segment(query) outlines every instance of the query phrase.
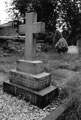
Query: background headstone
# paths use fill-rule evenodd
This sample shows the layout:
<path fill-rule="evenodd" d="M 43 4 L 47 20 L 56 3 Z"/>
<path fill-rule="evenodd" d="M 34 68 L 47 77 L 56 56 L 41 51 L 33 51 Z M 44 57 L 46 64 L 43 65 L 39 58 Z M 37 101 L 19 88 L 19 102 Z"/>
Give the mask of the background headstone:
<path fill-rule="evenodd" d="M 77 40 L 77 45 L 80 55 L 81 53 L 81 39 Z"/>

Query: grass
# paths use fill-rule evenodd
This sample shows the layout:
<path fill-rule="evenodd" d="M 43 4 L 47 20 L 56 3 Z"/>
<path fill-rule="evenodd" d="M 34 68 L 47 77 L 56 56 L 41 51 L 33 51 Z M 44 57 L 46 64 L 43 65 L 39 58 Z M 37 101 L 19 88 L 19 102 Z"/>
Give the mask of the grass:
<path fill-rule="evenodd" d="M 65 111 L 57 120 L 81 120 L 81 73 L 77 73 L 71 78 L 72 79 L 68 81 L 64 87 L 63 87 L 61 92 L 62 92 L 61 96 L 62 94 L 67 96 L 69 100 L 68 104 L 66 104 L 66 108 L 67 107 Z"/>
<path fill-rule="evenodd" d="M 70 54 L 60 54 L 60 55 L 56 53 L 47 53 L 48 55 L 48 60 L 47 58 L 48 62 L 46 63 L 46 67 L 50 70 L 48 71 L 52 73 L 55 69 L 66 69 L 70 70 L 75 71 L 75 74 L 69 79 L 64 86 L 62 86 L 59 97 L 62 99 L 63 97 L 63 99 L 67 97 L 68 97 L 69 101 L 69 102 L 70 103 L 66 104 L 67 108 L 65 112 L 57 119 L 60 120 L 81 120 L 81 55 L 73 54 L 74 55 Z M 49 63 L 49 67 L 48 65 Z M 45 55 L 44 56 L 45 58 Z"/>
<path fill-rule="evenodd" d="M 66 98 L 67 96 L 69 100 L 69 102 L 70 103 L 66 104 L 67 108 L 65 112 L 57 119 L 60 120 L 81 120 L 81 55 L 73 54 L 74 55 L 70 54 L 59 54 L 51 52 L 48 52 L 50 53 L 42 53 L 41 57 L 42 55 L 42 57 L 46 63 L 45 62 L 46 68 L 47 68 L 49 72 L 53 73 L 53 71 L 60 68 L 61 69 L 63 69 L 75 71 L 75 74 L 69 79 L 64 86 L 62 86 L 59 97 L 62 99 Z M 45 61 L 46 57 L 47 59 L 47 61 Z M 43 56 L 43 55 L 44 54 L 44 58 Z"/>

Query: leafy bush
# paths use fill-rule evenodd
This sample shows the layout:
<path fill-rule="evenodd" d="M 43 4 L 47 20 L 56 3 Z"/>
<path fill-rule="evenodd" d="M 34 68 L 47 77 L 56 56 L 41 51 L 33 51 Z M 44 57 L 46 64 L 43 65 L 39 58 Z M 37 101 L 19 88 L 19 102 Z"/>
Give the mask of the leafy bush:
<path fill-rule="evenodd" d="M 56 30 L 55 34 L 53 39 L 54 45 L 59 41 L 59 39 L 63 37 L 61 32 L 58 30 Z"/>
<path fill-rule="evenodd" d="M 63 53 L 67 52 L 68 48 L 68 45 L 65 39 L 63 38 L 62 38 L 56 43 L 55 48 L 58 53 L 64 52 Z"/>

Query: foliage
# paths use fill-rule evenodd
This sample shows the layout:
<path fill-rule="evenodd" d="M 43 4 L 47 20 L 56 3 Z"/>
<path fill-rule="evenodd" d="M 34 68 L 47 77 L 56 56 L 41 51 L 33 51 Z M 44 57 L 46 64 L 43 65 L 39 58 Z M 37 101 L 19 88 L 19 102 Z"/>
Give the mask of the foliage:
<path fill-rule="evenodd" d="M 55 48 L 58 53 L 64 52 L 63 53 L 67 52 L 68 48 L 68 45 L 65 39 L 64 38 L 60 38 L 60 40 L 56 43 Z"/>
<path fill-rule="evenodd" d="M 56 20 L 58 17 L 58 15 L 56 9 L 57 5 L 57 1 L 55 0 L 56 1 L 48 0 L 13 0 L 12 3 L 13 9 L 17 10 L 20 14 L 20 16 L 25 17 L 25 13 L 27 12 L 31 12 L 36 11 L 38 14 L 38 22 L 40 20 L 45 22 L 46 24 L 46 29 L 50 29 L 48 30 L 53 31 L 55 30 Z"/>
<path fill-rule="evenodd" d="M 65 35 L 64 38 L 67 39 L 69 40 L 67 40 L 69 44 L 76 44 L 76 40 L 80 38 L 81 37 L 80 32 L 81 34 L 81 29 L 80 25 L 81 26 L 80 22 L 79 22 L 81 18 L 80 16 L 81 16 L 79 12 L 79 7 L 81 3 L 81 1 L 79 0 L 12 0 L 12 8 L 14 12 L 15 16 L 17 16 L 17 17 L 20 16 L 24 18 L 25 16 L 25 12 L 29 12 L 36 11 L 38 14 L 38 21 L 44 21 L 46 24 L 46 30 L 48 30 L 54 32 L 55 32 L 57 22 L 59 24 L 58 26 L 62 28 L 64 32 L 65 28 L 67 29 L 67 38 L 66 37 Z M 18 14 L 18 16 L 16 15 Z"/>
<path fill-rule="evenodd" d="M 59 0 L 59 4 L 58 8 L 60 12 L 60 15 L 64 24 L 65 21 L 66 25 L 66 26 L 69 32 L 70 36 L 68 38 L 68 42 L 70 42 L 70 44 L 76 44 L 76 39 L 79 39 L 77 38 L 76 37 L 78 32 L 78 35 L 81 31 L 81 25 L 79 21 L 80 21 L 81 17 L 80 18 L 81 14 L 79 17 L 79 6 L 81 3 L 81 1 L 79 0 L 67 0 L 69 1 L 65 0 Z"/>

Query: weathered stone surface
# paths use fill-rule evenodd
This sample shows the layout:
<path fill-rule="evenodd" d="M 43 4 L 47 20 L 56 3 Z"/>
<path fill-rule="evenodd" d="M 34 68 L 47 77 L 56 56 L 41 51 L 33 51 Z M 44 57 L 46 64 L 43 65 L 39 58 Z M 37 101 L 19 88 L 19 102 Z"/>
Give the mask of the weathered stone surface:
<path fill-rule="evenodd" d="M 17 70 L 20 71 L 33 74 L 38 74 L 42 72 L 43 72 L 43 70 L 44 66 L 42 61 L 36 61 L 38 60 L 34 61 L 22 60 L 18 60 L 17 63 Z"/>
<path fill-rule="evenodd" d="M 35 90 L 40 90 L 50 85 L 51 77 L 52 76 L 48 73 L 46 73 L 44 72 L 36 75 L 30 74 L 27 73 L 14 70 L 11 70 L 9 76 L 9 78 L 10 82 L 23 86 L 27 88 L 27 87 Z"/>
<path fill-rule="evenodd" d="M 45 29 L 45 23 L 41 22 L 37 22 L 37 13 L 33 12 L 32 13 L 28 13 L 26 14 L 26 18 L 25 33 L 26 37 L 25 44 L 25 59 L 28 60 L 35 60 L 36 58 L 36 40 L 33 35 L 35 33 L 44 33 Z"/>
<path fill-rule="evenodd" d="M 32 30 L 32 31 L 34 34 L 37 33 L 45 33 L 45 23 L 43 22 L 39 22 L 37 23 L 38 22 L 33 23 Z"/>
<path fill-rule="evenodd" d="M 53 86 L 46 87 L 46 88 L 40 91 L 35 91 L 31 89 L 26 88 L 19 85 L 8 82 L 4 82 L 3 85 L 3 90 L 6 92 L 16 96 L 20 96 L 24 98 L 25 100 L 29 101 L 33 104 L 39 106 L 37 107 L 43 108 L 49 104 L 53 99 L 54 101 L 54 99 L 58 94 L 58 88 Z"/>

